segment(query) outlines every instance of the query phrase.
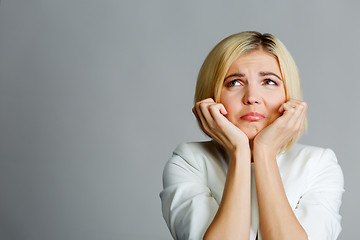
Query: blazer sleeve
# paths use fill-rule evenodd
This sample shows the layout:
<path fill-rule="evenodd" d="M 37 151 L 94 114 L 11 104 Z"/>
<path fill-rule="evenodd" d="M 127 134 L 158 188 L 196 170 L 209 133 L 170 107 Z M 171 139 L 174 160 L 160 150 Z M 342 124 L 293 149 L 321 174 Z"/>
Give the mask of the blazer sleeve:
<path fill-rule="evenodd" d="M 202 239 L 208 227 L 212 221 L 218 209 L 218 204 L 212 195 L 207 183 L 206 165 L 201 161 L 202 157 L 193 152 L 187 144 L 182 144 L 177 149 L 169 160 L 165 166 L 163 173 L 163 190 L 160 194 L 163 216 L 174 239 L 192 239 L 197 240 Z"/>
<path fill-rule="evenodd" d="M 344 182 L 342 170 L 337 162 L 336 156 L 332 150 L 328 149 L 322 151 L 321 157 L 316 159 L 310 170 L 310 172 L 308 188 L 299 201 L 294 211 L 296 216 L 308 235 L 308 239 L 313 240 L 335 240 L 341 231 L 341 218 L 339 211 L 341 204 L 342 195 L 344 191 Z"/>

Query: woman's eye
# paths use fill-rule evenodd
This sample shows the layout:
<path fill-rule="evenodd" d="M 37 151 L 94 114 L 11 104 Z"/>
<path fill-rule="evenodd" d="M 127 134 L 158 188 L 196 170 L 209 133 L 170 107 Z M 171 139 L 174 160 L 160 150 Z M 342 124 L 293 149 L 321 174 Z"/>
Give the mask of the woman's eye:
<path fill-rule="evenodd" d="M 278 84 L 274 81 L 270 79 L 266 79 L 265 81 L 264 79 L 264 84 L 267 85 L 276 85 Z"/>
<path fill-rule="evenodd" d="M 228 87 L 232 87 L 240 85 L 240 83 L 236 80 L 234 80 L 229 82 L 225 85 Z"/>

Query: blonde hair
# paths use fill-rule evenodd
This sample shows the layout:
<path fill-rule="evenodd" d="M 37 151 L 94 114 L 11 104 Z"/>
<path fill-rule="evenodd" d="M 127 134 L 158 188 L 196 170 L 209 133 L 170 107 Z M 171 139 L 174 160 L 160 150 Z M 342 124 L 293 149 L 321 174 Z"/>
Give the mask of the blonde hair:
<path fill-rule="evenodd" d="M 273 35 L 267 33 L 263 34 L 253 31 L 245 31 L 230 36 L 224 39 L 213 48 L 206 58 L 202 65 L 198 75 L 194 99 L 195 103 L 207 98 L 213 98 L 215 102 L 219 102 L 225 76 L 232 63 L 242 55 L 254 50 L 261 50 L 273 56 L 278 62 L 285 88 L 286 100 L 293 99 L 303 100 L 300 76 L 295 62 L 287 49 L 283 43 Z M 283 152 L 288 150 L 301 136 L 307 127 L 307 123 L 306 119 L 302 130 L 280 149 Z"/>

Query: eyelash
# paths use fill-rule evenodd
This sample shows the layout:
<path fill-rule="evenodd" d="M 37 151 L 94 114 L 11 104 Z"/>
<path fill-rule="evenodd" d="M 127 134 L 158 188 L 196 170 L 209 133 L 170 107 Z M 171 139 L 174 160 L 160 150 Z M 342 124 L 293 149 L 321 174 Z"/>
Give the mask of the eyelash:
<path fill-rule="evenodd" d="M 233 80 L 229 82 L 226 84 L 226 87 L 233 87 L 236 86 L 232 84 L 239 83 L 240 85 L 239 80 Z"/>
<path fill-rule="evenodd" d="M 271 81 L 273 83 L 275 84 L 265 84 L 268 85 L 278 85 L 276 82 L 270 79 L 266 79 L 265 78 L 264 83 L 268 81 Z"/>
<path fill-rule="evenodd" d="M 226 87 L 232 87 L 236 86 L 233 84 L 239 83 L 240 85 L 240 80 L 233 80 L 229 82 L 226 84 Z M 262 82 L 264 83 L 268 82 L 272 82 L 272 84 L 264 84 L 267 85 L 273 85 L 277 86 L 278 84 L 277 85 L 276 81 L 270 79 L 266 79 Z"/>

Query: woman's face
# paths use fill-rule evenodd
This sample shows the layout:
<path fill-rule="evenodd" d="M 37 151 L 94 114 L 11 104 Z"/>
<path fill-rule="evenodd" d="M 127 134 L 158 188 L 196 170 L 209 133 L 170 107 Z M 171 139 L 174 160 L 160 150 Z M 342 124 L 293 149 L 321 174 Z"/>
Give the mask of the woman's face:
<path fill-rule="evenodd" d="M 221 92 L 221 97 L 220 101 L 224 106 L 228 113 L 226 116 L 228 120 L 242 130 L 248 137 L 251 141 L 264 128 L 270 124 L 281 115 L 278 110 L 282 104 L 286 101 L 285 90 L 281 76 L 281 72 L 277 60 L 272 56 L 261 50 L 255 50 L 239 57 L 230 67 L 226 75 Z"/>

